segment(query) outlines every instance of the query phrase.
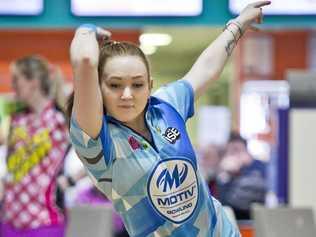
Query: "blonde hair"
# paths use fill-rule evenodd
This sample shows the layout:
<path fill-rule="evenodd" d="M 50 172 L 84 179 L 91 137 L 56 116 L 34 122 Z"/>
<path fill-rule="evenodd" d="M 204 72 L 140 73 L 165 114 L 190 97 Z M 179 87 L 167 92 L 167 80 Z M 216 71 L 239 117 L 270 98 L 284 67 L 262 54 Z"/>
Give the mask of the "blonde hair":
<path fill-rule="evenodd" d="M 150 65 L 148 60 L 146 56 L 143 52 L 137 45 L 130 42 L 108 41 L 104 41 L 104 42 L 100 49 L 99 59 L 98 72 L 99 79 L 102 78 L 104 67 L 104 66 L 109 58 L 117 56 L 127 56 L 125 55 L 134 56 L 138 56 L 143 62 L 146 68 L 148 77 L 148 81 L 150 78 Z"/>
<path fill-rule="evenodd" d="M 50 85 L 51 87 L 48 62 L 44 59 L 38 56 L 32 55 L 33 56 L 28 56 L 17 59 L 13 64 L 18 71 L 28 80 L 32 80 L 36 79 L 40 81 L 41 90 L 44 94 L 45 95 L 49 95 L 50 93 Z"/>

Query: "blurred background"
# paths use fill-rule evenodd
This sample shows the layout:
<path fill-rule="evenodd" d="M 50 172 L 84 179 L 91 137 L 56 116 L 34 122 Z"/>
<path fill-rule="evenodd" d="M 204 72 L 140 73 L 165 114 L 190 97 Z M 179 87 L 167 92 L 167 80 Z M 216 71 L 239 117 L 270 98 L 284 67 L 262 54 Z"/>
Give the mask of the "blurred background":
<path fill-rule="evenodd" d="M 271 6 L 266 7 L 264 21 L 260 32 L 248 32 L 242 37 L 219 79 L 196 104 L 195 116 L 188 123 L 188 130 L 199 157 L 201 169 L 213 195 L 232 210 L 232 215 L 244 236 L 255 236 L 256 226 L 252 209 L 254 204 L 258 203 L 267 208 L 307 208 L 312 210 L 316 208 L 315 172 L 316 122 L 316 2 L 305 0 L 300 1 L 288 0 L 285 5 L 282 0 L 273 0 Z M 131 41 L 139 44 L 150 59 L 155 88 L 180 78 L 185 74 L 202 51 L 221 33 L 226 22 L 235 16 L 250 0 L 166 0 L 162 1 L 106 0 L 27 0 L 0 0 L 0 119 L 1 133 L 0 176 L 6 177 L 6 138 L 10 130 L 10 115 L 20 106 L 9 99 L 12 95 L 10 64 L 18 58 L 29 55 L 40 55 L 49 61 L 52 70 L 58 71 L 58 76 L 63 81 L 61 89 L 66 96 L 72 91 L 72 74 L 69 57 L 69 46 L 76 27 L 83 23 L 92 23 L 110 30 L 113 34 L 113 39 L 119 41 Z M 63 171 L 59 177 L 58 185 L 62 193 L 63 208 L 70 210 L 70 227 L 72 216 L 75 226 L 84 221 L 76 219 L 79 214 L 91 212 L 93 216 L 93 209 L 74 209 L 81 205 L 111 205 L 106 201 L 78 200 L 78 195 L 90 185 L 74 152 L 70 149 L 65 160 Z M 113 216 L 111 229 L 114 235 L 116 229 L 123 229 L 117 217 Z M 69 227 L 67 234 L 71 237 L 76 228 Z M 93 194 L 102 199 L 102 194 Z M 1 196 L 7 195 L 2 191 Z"/>

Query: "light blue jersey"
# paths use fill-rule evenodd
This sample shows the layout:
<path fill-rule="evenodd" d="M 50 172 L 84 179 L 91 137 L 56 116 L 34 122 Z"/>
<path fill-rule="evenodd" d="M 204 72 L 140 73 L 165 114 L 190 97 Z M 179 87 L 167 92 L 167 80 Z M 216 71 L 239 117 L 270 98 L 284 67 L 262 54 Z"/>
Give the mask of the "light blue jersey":
<path fill-rule="evenodd" d="M 239 231 L 228 221 L 219 202 L 212 198 L 198 168 L 195 154 L 186 131 L 185 122 L 194 114 L 194 96 L 192 88 L 186 81 L 180 80 L 158 90 L 149 100 L 145 115 L 145 120 L 152 136 L 152 143 L 148 142 L 145 138 L 116 120 L 108 116 L 104 116 L 102 128 L 98 139 L 94 140 L 82 131 L 74 119 L 72 118 L 70 132 L 72 142 L 78 154 L 96 185 L 113 203 L 116 210 L 122 217 L 126 228 L 131 237 L 165 237 L 169 236 L 176 237 L 240 237 Z"/>

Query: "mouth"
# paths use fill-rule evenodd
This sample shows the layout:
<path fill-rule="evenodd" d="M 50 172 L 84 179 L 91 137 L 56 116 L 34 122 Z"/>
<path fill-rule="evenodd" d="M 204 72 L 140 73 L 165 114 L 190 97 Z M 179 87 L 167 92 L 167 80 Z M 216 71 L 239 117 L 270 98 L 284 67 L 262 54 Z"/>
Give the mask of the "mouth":
<path fill-rule="evenodd" d="M 129 109 L 134 108 L 134 105 L 120 105 L 117 107 L 124 109 Z"/>

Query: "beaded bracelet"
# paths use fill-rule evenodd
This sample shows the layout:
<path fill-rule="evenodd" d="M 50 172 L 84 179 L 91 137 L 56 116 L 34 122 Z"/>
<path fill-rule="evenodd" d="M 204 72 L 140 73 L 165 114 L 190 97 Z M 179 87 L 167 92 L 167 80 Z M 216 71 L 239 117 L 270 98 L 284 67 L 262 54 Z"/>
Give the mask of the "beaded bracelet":
<path fill-rule="evenodd" d="M 243 29 L 243 28 L 240 22 L 236 20 L 231 20 L 226 23 L 226 27 L 227 27 L 231 24 L 235 25 L 235 27 L 236 25 L 238 29 L 241 36 L 242 36 L 244 32 Z"/>
<path fill-rule="evenodd" d="M 227 29 L 234 35 L 234 40 L 235 38 L 236 42 L 241 38 L 244 32 L 243 32 L 241 24 L 236 20 L 231 20 L 227 22 L 223 30 L 226 30 Z M 230 30 L 228 28 L 232 23 L 233 25 L 237 26 L 239 33 L 239 37 L 237 40 L 235 34 Z"/>

